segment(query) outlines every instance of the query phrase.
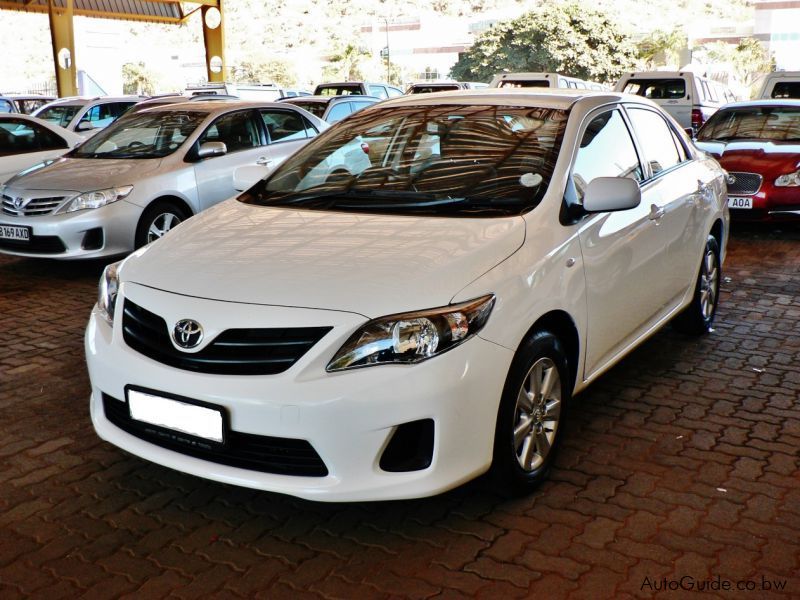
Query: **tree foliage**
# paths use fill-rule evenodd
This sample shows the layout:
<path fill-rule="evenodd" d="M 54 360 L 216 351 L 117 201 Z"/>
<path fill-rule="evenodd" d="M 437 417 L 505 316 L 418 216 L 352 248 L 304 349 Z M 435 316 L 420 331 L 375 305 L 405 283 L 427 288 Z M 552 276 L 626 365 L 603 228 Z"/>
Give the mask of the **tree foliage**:
<path fill-rule="evenodd" d="M 710 43 L 699 49 L 695 54 L 703 58 L 704 63 L 726 63 L 730 65 L 737 80 L 744 86 L 750 88 L 766 73 L 773 71 L 775 67 L 775 62 L 761 43 L 756 38 L 744 38 L 737 44 L 718 42 Z"/>
<path fill-rule="evenodd" d="M 147 68 L 143 62 L 136 63 L 127 63 L 122 66 L 123 80 L 123 94 L 150 95 L 154 94 L 157 87 L 156 77 L 152 71 Z"/>
<path fill-rule="evenodd" d="M 681 28 L 676 28 L 670 31 L 656 29 L 638 45 L 638 53 L 643 69 L 648 70 L 658 66 L 672 65 L 676 68 L 680 68 L 680 53 L 688 44 L 687 34 Z"/>
<path fill-rule="evenodd" d="M 293 87 L 296 83 L 293 65 L 285 59 L 250 56 L 240 61 L 231 71 L 233 80 L 237 82 L 268 83 L 274 83 L 284 87 Z"/>
<path fill-rule="evenodd" d="M 549 4 L 513 20 L 497 23 L 477 40 L 469 51 L 463 54 L 451 71 L 451 77 L 462 80 L 488 80 L 500 72 L 556 72 L 589 80 L 612 81 L 635 65 L 636 47 L 608 14 L 575 3 L 567 4 Z"/>
<path fill-rule="evenodd" d="M 324 71 L 325 76 L 344 81 L 367 79 L 370 78 L 365 74 L 372 70 L 370 63 L 373 59 L 372 54 L 364 48 L 354 43 L 348 43 L 329 57 L 330 64 Z"/>

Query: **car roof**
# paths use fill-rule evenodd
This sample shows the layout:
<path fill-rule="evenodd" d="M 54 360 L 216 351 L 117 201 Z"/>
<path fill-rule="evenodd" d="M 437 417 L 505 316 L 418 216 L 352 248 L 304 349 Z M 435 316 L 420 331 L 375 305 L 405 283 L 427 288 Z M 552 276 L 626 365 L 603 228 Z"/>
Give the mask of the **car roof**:
<path fill-rule="evenodd" d="M 279 99 L 281 103 L 309 102 L 324 103 L 328 103 L 333 101 L 346 100 L 352 100 L 356 99 L 361 100 L 365 99 L 369 101 L 371 100 L 380 101 L 381 99 L 374 96 L 364 95 L 345 94 L 343 95 L 317 95 L 283 98 Z"/>
<path fill-rule="evenodd" d="M 782 99 L 760 99 L 730 103 L 723 106 L 720 110 L 726 109 L 756 107 L 782 106 L 796 108 L 800 108 L 800 99 Z"/>
<path fill-rule="evenodd" d="M 144 100 L 146 97 L 131 95 L 126 96 L 107 96 L 75 97 L 56 99 L 48 104 L 48 106 L 64 105 L 69 106 L 84 106 L 84 105 L 96 102 L 125 102 L 129 101 L 138 102 Z"/>
<path fill-rule="evenodd" d="M 205 112 L 211 114 L 220 114 L 231 111 L 245 109 L 268 108 L 286 108 L 287 102 L 250 101 L 246 100 L 209 101 L 188 101 L 175 103 L 156 105 L 141 112 L 176 111 L 174 110 Z"/>
<path fill-rule="evenodd" d="M 614 102 L 634 102 L 656 107 L 655 103 L 637 96 L 622 93 L 579 89 L 547 88 L 482 88 L 476 89 L 438 92 L 397 97 L 381 101 L 380 107 L 457 104 L 466 105 L 507 105 L 562 109 L 568 109 L 581 100 L 587 98 L 592 99 L 598 104 Z"/>

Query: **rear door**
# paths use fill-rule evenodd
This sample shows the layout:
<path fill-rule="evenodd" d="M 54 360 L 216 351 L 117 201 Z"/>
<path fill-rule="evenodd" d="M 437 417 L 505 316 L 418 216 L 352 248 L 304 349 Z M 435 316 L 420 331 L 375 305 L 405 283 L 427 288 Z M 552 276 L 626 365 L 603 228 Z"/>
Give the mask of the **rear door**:
<path fill-rule="evenodd" d="M 633 127 L 642 159 L 646 166 L 646 180 L 642 183 L 643 197 L 647 197 L 650 218 L 654 225 L 654 236 L 660 248 L 659 287 L 663 289 L 660 310 L 666 314 L 679 303 L 685 295 L 688 285 L 694 280 L 695 264 L 700 251 L 696 246 L 696 241 L 704 238 L 700 230 L 703 224 L 698 207 L 700 188 L 705 183 L 698 180 L 698 170 L 677 135 L 659 113 L 647 107 L 626 104 L 626 109 Z"/>

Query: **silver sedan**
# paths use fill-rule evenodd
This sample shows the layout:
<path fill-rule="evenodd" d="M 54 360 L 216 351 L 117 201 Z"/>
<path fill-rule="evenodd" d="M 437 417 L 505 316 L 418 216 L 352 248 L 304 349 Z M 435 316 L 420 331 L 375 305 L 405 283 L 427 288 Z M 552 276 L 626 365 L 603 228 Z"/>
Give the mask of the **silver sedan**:
<path fill-rule="evenodd" d="M 298 107 L 287 104 L 233 101 L 229 102 L 192 102 L 154 108 L 124 117 L 59 160 L 13 177 L 0 190 L 0 253 L 70 259 L 103 257 L 127 253 L 156 239 L 187 218 L 227 198 L 250 182 L 255 183 L 329 125 Z M 245 173 L 234 186 L 237 170 Z"/>

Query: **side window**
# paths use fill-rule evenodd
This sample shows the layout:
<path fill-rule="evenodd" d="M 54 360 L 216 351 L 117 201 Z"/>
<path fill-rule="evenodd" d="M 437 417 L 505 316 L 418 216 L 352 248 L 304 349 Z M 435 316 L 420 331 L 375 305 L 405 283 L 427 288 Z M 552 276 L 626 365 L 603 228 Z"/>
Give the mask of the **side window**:
<path fill-rule="evenodd" d="M 350 102 L 342 102 L 334 105 L 331 109 L 326 120 L 327 122 L 332 124 L 337 122 L 349 115 L 353 110 Z"/>
<path fill-rule="evenodd" d="M 683 162 L 689 159 L 690 157 L 683 143 L 676 132 L 670 128 L 670 133 L 671 133 L 678 152 L 680 162 Z"/>
<path fill-rule="evenodd" d="M 383 99 L 389 98 L 385 87 L 377 85 L 370 85 L 369 87 L 370 95 Z"/>
<path fill-rule="evenodd" d="M 0 113 L 9 113 L 13 112 L 13 107 L 11 103 L 11 102 L 4 100 L 0 100 Z"/>
<path fill-rule="evenodd" d="M 391 97 L 402 96 L 403 94 L 402 90 L 392 87 L 387 87 L 389 97 Z"/>
<path fill-rule="evenodd" d="M 218 118 L 210 125 L 199 139 L 198 144 L 215 141 L 226 143 L 227 153 L 259 147 L 260 141 L 257 128 L 250 111 L 240 111 L 226 114 Z"/>
<path fill-rule="evenodd" d="M 647 109 L 629 108 L 628 112 L 642 147 L 645 157 L 651 168 L 653 176 L 680 163 L 681 159 L 676 146 L 672 131 L 662 117 L 656 113 Z"/>
<path fill-rule="evenodd" d="M 309 137 L 306 128 L 304 120 L 300 115 L 290 111 L 279 111 L 262 109 L 260 112 L 265 127 L 269 135 L 270 143 L 301 140 Z"/>
<path fill-rule="evenodd" d="M 21 154 L 38 151 L 38 147 L 36 141 L 33 129 L 24 121 L 14 119 L 0 121 L 0 156 Z"/>
<path fill-rule="evenodd" d="M 594 117 L 590 122 L 583 135 L 573 168 L 572 180 L 578 199 L 582 200 L 587 186 L 596 177 L 626 177 L 639 181 L 643 180 L 642 170 L 631 135 L 619 110 L 615 109 Z"/>
<path fill-rule="evenodd" d="M 315 126 L 306 118 L 302 116 L 302 120 L 306 130 L 307 138 L 315 137 L 319 133 Z"/>

